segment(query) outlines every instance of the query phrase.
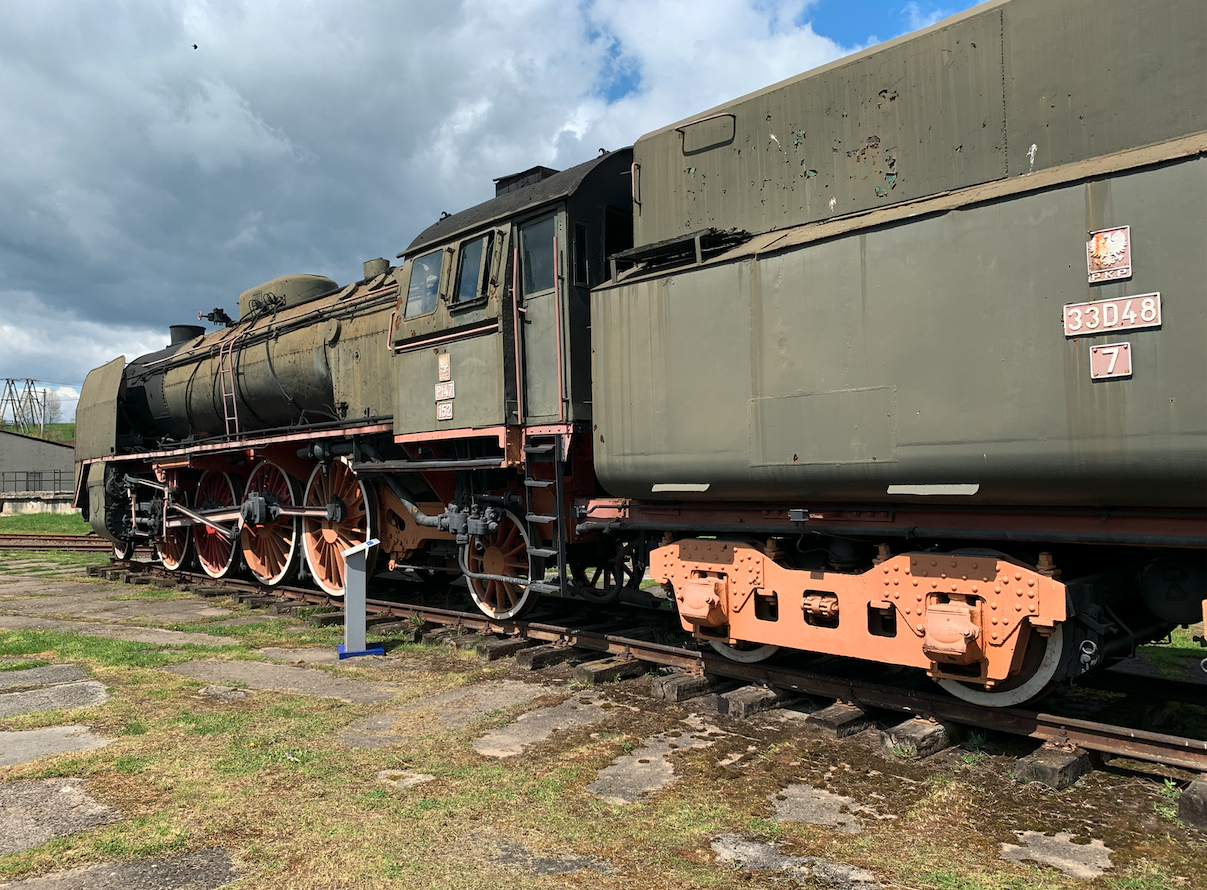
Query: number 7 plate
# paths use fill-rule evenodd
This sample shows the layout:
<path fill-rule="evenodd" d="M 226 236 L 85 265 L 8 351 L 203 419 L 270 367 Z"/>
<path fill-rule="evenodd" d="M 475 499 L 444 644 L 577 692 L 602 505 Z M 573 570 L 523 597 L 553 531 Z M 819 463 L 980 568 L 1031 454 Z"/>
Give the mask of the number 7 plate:
<path fill-rule="evenodd" d="M 1126 342 L 1093 346 L 1090 351 L 1091 378 L 1096 380 L 1131 376 L 1132 370 L 1130 343 Z"/>
<path fill-rule="evenodd" d="M 1152 293 L 1130 297 L 1064 305 L 1063 318 L 1065 337 L 1087 336 L 1124 330 L 1159 327 L 1161 323 L 1161 308 L 1160 293 Z"/>

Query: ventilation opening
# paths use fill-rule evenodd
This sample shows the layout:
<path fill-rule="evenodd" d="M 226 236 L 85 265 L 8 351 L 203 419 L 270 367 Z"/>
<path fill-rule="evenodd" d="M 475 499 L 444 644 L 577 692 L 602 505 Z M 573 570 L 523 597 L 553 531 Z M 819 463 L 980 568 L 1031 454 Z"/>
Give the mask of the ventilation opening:
<path fill-rule="evenodd" d="M 774 591 L 766 591 L 756 590 L 754 606 L 756 619 L 769 622 L 777 622 L 779 617 L 778 604 L 778 594 Z"/>

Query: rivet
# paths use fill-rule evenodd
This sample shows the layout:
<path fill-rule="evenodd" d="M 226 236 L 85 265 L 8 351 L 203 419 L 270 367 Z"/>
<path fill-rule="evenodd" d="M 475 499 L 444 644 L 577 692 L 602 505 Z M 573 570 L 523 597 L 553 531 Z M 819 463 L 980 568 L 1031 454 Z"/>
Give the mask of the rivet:
<path fill-rule="evenodd" d="M 1016 611 L 1020 611 L 1021 613 L 1022 608 L 1022 604 L 1020 603 L 1016 603 L 1015 606 Z"/>
<path fill-rule="evenodd" d="M 886 565 L 883 570 L 885 574 L 888 574 L 889 570 L 889 569 Z"/>
<path fill-rule="evenodd" d="M 917 602 L 921 602 L 922 600 L 922 595 L 920 594 L 919 593 L 916 597 Z"/>
<path fill-rule="evenodd" d="M 1022 577 L 1021 573 L 1017 572 L 1015 574 L 1015 580 L 1017 580 L 1021 581 Z"/>
<path fill-rule="evenodd" d="M 899 585 L 899 579 L 895 579 L 897 578 L 893 579 L 893 585 Z"/>
<path fill-rule="evenodd" d="M 1028 584 L 1031 588 L 1035 586 L 1035 580 L 1033 579 L 1028 579 Z"/>
<path fill-rule="evenodd" d="M 994 588 L 994 592 L 996 593 L 1000 593 L 1001 591 L 1001 587 L 999 586 L 995 586 Z"/>
<path fill-rule="evenodd" d="M 953 568 L 957 567 L 957 561 L 953 559 L 951 562 L 951 567 Z"/>
<path fill-rule="evenodd" d="M 904 610 L 907 615 L 910 614 L 912 614 L 912 612 L 911 608 L 908 608 L 908 607 Z"/>
<path fill-rule="evenodd" d="M 894 572 L 899 571 L 900 567 L 898 564 L 894 563 L 892 567 Z"/>
<path fill-rule="evenodd" d="M 925 625 L 920 623 L 916 625 L 917 632 L 921 633 L 925 633 Z"/>
<path fill-rule="evenodd" d="M 911 565 L 917 566 L 917 559 L 911 558 Z"/>
<path fill-rule="evenodd" d="M 996 601 L 990 603 L 990 606 L 992 610 L 996 610 L 998 606 L 997 605 Z"/>
<path fill-rule="evenodd" d="M 979 588 L 978 584 L 973 584 L 971 589 L 974 593 L 978 592 Z"/>
<path fill-rule="evenodd" d="M 937 589 L 937 581 L 932 581 L 931 584 L 932 589 Z"/>
<path fill-rule="evenodd" d="M 978 563 L 974 561 L 974 562 L 971 563 L 971 568 L 975 570 L 976 569 L 978 568 Z"/>
<path fill-rule="evenodd" d="M 912 583 L 914 587 L 918 586 L 919 582 L 917 579 L 913 579 Z"/>
<path fill-rule="evenodd" d="M 1032 599 L 1034 599 L 1036 595 L 1037 594 L 1033 591 L 1029 591 L 1028 593 L 1028 597 Z"/>
<path fill-rule="evenodd" d="M 945 573 L 940 573 L 940 578 L 946 579 L 947 578 L 947 574 Z"/>
<path fill-rule="evenodd" d="M 953 592 L 958 590 L 958 584 L 953 582 L 951 585 L 951 588 Z"/>
<path fill-rule="evenodd" d="M 994 615 L 991 619 L 991 624 L 996 625 L 997 625 L 998 621 L 998 618 Z"/>
<path fill-rule="evenodd" d="M 991 636 L 992 640 L 997 640 L 999 635 L 995 632 L 993 632 Z"/>
<path fill-rule="evenodd" d="M 894 598 L 899 598 L 900 596 L 900 592 L 898 591 L 893 591 L 893 593 L 892 594 Z"/>
<path fill-rule="evenodd" d="M 933 566 L 937 566 L 937 560 L 932 559 L 931 561 L 931 565 Z"/>
<path fill-rule="evenodd" d="M 1031 606 L 1030 604 L 1029 610 L 1032 614 L 1036 612 L 1036 607 L 1033 603 Z"/>
<path fill-rule="evenodd" d="M 882 580 L 885 586 L 889 586 L 890 582 L 887 578 Z"/>

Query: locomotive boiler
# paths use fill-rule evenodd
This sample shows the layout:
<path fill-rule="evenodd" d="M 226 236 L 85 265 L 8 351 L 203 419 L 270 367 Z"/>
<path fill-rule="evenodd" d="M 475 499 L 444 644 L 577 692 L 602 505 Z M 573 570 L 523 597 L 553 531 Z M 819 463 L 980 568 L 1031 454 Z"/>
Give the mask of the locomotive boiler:
<path fill-rule="evenodd" d="M 539 167 L 497 180 L 495 198 L 430 225 L 391 263 L 376 259 L 347 287 L 320 276 L 286 276 L 242 295 L 237 320 L 210 312 L 220 331 L 179 330 L 167 350 L 94 370 L 80 398 L 77 501 L 97 531 L 122 548 L 148 541 L 169 569 L 197 562 L 214 577 L 245 569 L 269 587 L 299 572 L 333 596 L 343 592 L 343 548 L 376 537 L 379 569 L 465 577 L 476 606 L 497 619 L 521 616 L 543 594 L 673 608 L 685 631 L 733 659 L 751 662 L 801 650 L 920 668 L 958 697 L 988 705 L 1018 705 L 1207 613 L 1207 408 L 1201 370 L 1207 360 L 1207 305 L 1197 261 L 1207 202 L 1207 8 L 1193 0 L 1162 2 L 1159 13 L 1124 0 L 999 0 L 643 136 L 634 145 L 561 172 Z"/>

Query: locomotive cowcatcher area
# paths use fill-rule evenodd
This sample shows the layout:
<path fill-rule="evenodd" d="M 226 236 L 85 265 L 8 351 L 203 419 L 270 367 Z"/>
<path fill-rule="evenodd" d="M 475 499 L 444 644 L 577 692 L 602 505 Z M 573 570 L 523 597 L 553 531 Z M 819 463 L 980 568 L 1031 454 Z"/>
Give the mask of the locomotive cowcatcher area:
<path fill-rule="evenodd" d="M 1190 888 L 1207 886 L 1207 832 L 1179 821 L 1177 796 L 1194 774 L 1115 758 L 1062 791 L 1015 779 L 1019 761 L 1036 743 L 994 732 L 967 732 L 957 744 L 921 760 L 883 747 L 879 732 L 901 716 L 872 713 L 873 726 L 839 741 L 809 733 L 803 718 L 829 702 L 801 699 L 753 716 L 718 714 L 715 695 L 674 703 L 650 695 L 663 676 L 655 669 L 598 686 L 584 681 L 573 660 L 525 671 L 513 657 L 487 661 L 459 636 L 407 621 L 369 634 L 387 650 L 384 657 L 337 662 L 340 625 L 315 626 L 297 605 L 275 613 L 181 588 L 90 577 L 85 569 L 110 563 L 107 555 L 3 550 L 0 555 L 0 878 L 0 887 L 586 887 L 1101 888 Z M 1043 708 L 1200 738 L 1207 735 L 1207 707 L 1073 688 L 1047 699 Z M 1201 626 L 1140 653 L 1156 676 L 1185 668 Z M 464 587 L 428 594 L 442 608 L 473 609 Z"/>

